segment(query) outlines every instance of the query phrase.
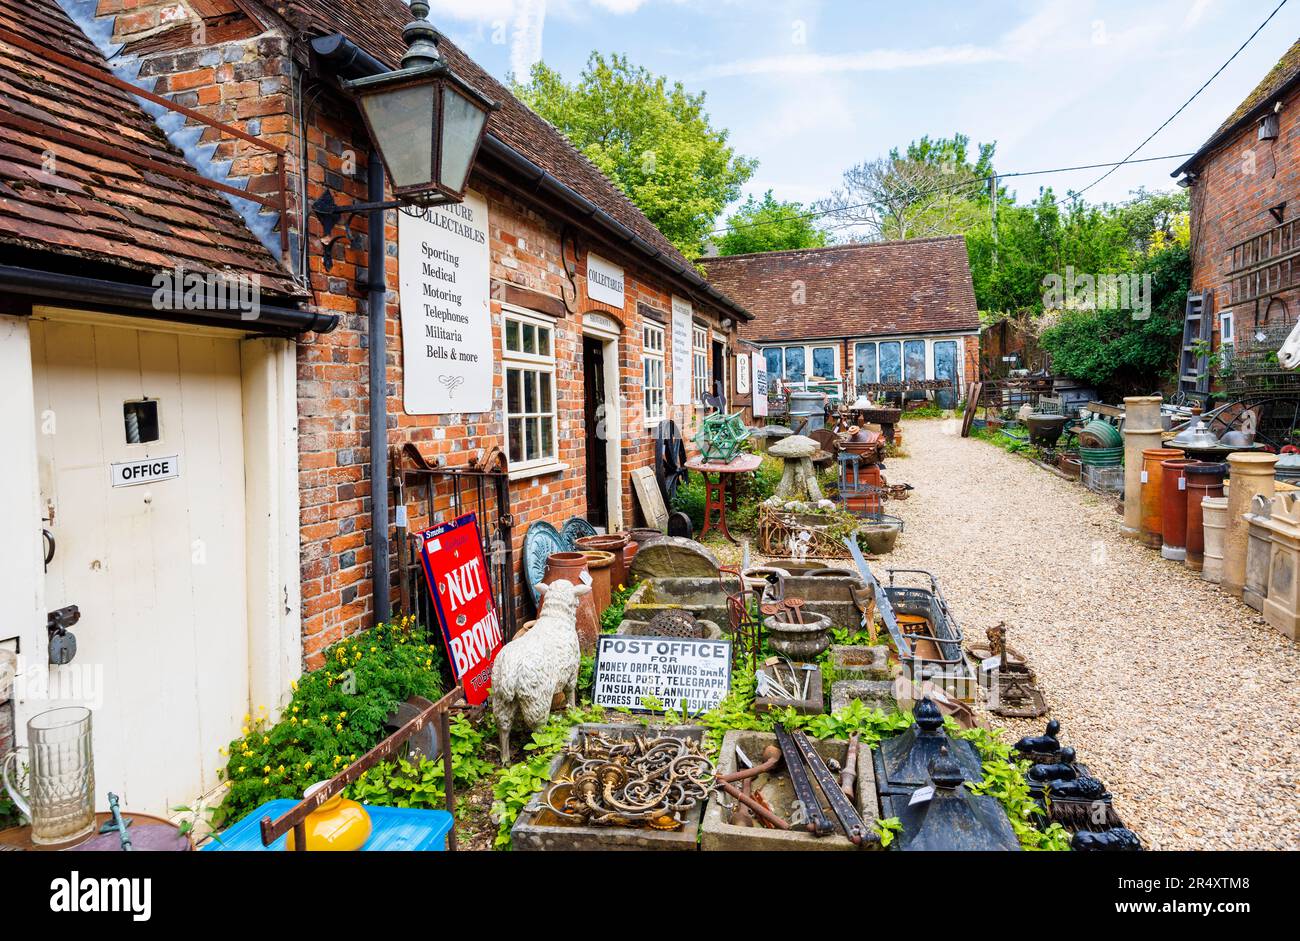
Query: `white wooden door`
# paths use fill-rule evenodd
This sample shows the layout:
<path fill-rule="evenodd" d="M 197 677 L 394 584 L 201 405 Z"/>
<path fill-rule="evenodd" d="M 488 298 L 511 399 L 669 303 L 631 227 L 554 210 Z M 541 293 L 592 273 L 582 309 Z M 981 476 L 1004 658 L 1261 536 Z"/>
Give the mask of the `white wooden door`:
<path fill-rule="evenodd" d="M 216 785 L 221 748 L 237 735 L 249 706 L 245 582 L 245 493 L 239 346 L 237 340 L 113 326 L 38 320 L 31 325 L 41 502 L 57 548 L 46 574 L 45 596 L 50 609 L 79 605 L 78 652 L 70 665 L 51 668 L 51 689 L 68 690 L 66 673 L 74 670 L 85 691 L 102 675 L 101 704 L 92 704 L 97 797 L 102 810 L 108 790 L 121 795 L 124 809 L 162 814 Z M 175 456 L 180 476 L 113 487 L 112 465 Z M 126 403 L 156 399 L 157 440 L 128 444 Z"/>

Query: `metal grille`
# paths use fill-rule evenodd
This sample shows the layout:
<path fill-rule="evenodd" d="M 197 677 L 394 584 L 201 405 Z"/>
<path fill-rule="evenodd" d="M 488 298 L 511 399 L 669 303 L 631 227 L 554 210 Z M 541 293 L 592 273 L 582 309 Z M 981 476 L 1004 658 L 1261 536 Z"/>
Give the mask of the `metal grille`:
<path fill-rule="evenodd" d="M 1257 439 L 1275 447 L 1293 443 L 1292 433 L 1300 419 L 1300 371 L 1285 370 L 1277 361 L 1277 352 L 1295 324 L 1290 316 L 1280 315 L 1262 323 L 1241 322 L 1234 325 L 1237 342 L 1224 371 L 1224 390 L 1229 401 L 1239 401 L 1251 407 L 1258 406 Z"/>

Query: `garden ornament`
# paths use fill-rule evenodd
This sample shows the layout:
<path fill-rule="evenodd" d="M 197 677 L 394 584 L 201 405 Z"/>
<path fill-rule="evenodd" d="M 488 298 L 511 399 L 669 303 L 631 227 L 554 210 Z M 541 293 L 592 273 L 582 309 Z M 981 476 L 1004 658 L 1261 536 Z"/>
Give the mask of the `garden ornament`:
<path fill-rule="evenodd" d="M 1059 720 L 1053 719 L 1047 723 L 1045 734 L 1040 736 L 1024 736 L 1013 745 L 1015 750 L 1024 754 L 1043 755 L 1054 755 L 1061 750 L 1058 736 L 1061 728 Z"/>
<path fill-rule="evenodd" d="M 818 484 L 812 458 L 821 449 L 817 442 L 805 435 L 792 435 L 768 447 L 769 455 L 782 458 L 784 465 L 782 477 L 776 489 L 775 496 L 783 500 L 796 500 L 814 503 L 824 498 Z"/>
<path fill-rule="evenodd" d="M 509 736 L 517 714 L 531 731 L 538 729 L 547 721 L 555 693 L 564 692 L 568 706 L 574 706 L 580 659 L 579 643 L 576 625 L 579 599 L 592 590 L 585 584 L 575 585 L 563 578 L 536 586 L 542 601 L 537 622 L 527 633 L 508 642 L 498 653 L 493 663 L 491 696 L 493 712 L 498 728 L 502 764 L 508 763 L 510 758 Z"/>

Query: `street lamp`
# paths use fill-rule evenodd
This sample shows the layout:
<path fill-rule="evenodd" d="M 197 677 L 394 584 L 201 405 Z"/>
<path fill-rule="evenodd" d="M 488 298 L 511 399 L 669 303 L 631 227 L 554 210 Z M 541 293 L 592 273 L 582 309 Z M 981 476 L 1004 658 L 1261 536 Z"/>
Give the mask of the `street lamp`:
<path fill-rule="evenodd" d="M 437 49 L 439 34 L 427 19 L 429 2 L 414 0 L 410 8 L 415 18 L 402 31 L 408 46 L 399 70 L 346 82 L 344 87 L 355 96 L 371 138 L 389 174 L 393 193 L 398 199 L 424 205 L 462 201 L 474 158 L 485 130 L 488 114 L 498 106 L 452 71 Z"/>

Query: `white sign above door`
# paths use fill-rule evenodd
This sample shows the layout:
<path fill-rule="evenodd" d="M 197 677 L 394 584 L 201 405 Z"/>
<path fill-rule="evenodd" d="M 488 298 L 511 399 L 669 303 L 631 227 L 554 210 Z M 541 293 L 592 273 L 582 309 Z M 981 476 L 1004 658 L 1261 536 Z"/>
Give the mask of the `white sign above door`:
<path fill-rule="evenodd" d="M 620 309 L 624 307 L 625 299 L 624 269 L 594 254 L 589 253 L 587 257 L 587 293 L 591 300 L 606 304 Z"/>

